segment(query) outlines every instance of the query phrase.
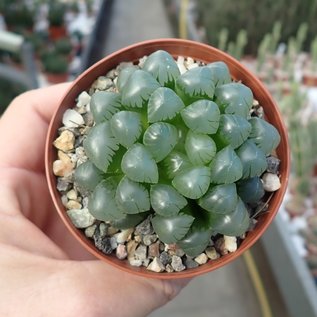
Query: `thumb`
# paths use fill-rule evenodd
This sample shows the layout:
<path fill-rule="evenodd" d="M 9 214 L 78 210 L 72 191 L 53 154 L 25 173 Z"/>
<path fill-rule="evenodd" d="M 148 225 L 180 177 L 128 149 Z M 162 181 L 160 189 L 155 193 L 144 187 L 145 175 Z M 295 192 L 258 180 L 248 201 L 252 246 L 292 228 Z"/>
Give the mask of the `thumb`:
<path fill-rule="evenodd" d="M 96 316 L 102 315 L 112 317 L 112 316 L 121 317 L 139 317 L 146 316 L 154 310 L 164 305 L 175 297 L 189 281 L 189 279 L 165 280 L 145 278 L 131 274 L 110 266 L 100 261 L 87 261 L 78 263 L 82 268 L 85 272 L 85 283 L 88 282 L 93 288 L 93 306 L 98 309 Z"/>

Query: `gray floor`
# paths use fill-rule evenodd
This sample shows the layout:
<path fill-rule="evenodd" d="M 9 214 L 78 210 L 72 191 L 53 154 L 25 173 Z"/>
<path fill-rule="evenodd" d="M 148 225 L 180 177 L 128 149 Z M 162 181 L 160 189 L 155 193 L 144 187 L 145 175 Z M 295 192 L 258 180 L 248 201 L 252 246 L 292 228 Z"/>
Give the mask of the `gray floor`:
<path fill-rule="evenodd" d="M 247 269 L 242 257 L 233 263 L 223 268 L 197 278 L 190 283 L 175 300 L 150 315 L 149 317 L 159 317 L 163 316 L 180 317 L 206 317 L 210 316 L 217 317 L 258 317 L 262 316 L 254 289 L 249 277 Z M 171 37 L 172 35 L 168 20 L 162 2 L 158 0 L 115 0 L 113 4 L 109 32 L 105 43 L 104 50 L 105 55 L 113 52 L 118 49 L 143 40 L 166 37 Z M 272 295 L 272 300 L 274 307 L 274 316 L 283 317 L 287 317 L 287 314 L 276 291 L 276 287 L 272 278 L 264 267 L 266 271 L 264 275 L 266 280 L 268 295 Z M 270 287 L 275 288 L 270 291 Z"/>

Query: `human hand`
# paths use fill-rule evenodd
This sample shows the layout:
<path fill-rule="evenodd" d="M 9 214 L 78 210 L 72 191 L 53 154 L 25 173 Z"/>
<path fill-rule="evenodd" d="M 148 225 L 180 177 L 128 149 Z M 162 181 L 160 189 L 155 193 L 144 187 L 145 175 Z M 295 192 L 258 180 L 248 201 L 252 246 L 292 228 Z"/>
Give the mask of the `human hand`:
<path fill-rule="evenodd" d="M 44 154 L 45 140 L 49 121 L 70 84 L 62 84 L 25 93 L 15 99 L 0 120 L 0 278 L 0 316 L 53 316 L 84 316 L 93 317 L 97 316 L 136 317 L 146 316 L 152 311 L 173 299 L 188 281 L 184 280 L 167 281 L 142 278 L 119 270 L 91 257 L 73 238 L 68 232 L 58 216 L 49 195 L 44 169 Z"/>

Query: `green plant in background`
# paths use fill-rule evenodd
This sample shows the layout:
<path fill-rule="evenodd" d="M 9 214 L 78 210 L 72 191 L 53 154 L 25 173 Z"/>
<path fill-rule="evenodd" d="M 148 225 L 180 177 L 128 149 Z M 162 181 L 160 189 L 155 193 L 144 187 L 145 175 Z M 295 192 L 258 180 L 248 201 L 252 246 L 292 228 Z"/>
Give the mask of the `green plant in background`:
<path fill-rule="evenodd" d="M 228 47 L 228 53 L 237 59 L 240 60 L 243 55 L 245 46 L 246 46 L 247 42 L 247 34 L 245 30 L 240 30 L 237 35 L 237 37 L 235 43 L 231 42 L 229 42 Z"/>
<path fill-rule="evenodd" d="M 224 28 L 220 30 L 218 38 L 218 46 L 217 46 L 219 50 L 226 51 L 227 47 L 228 35 L 228 29 Z"/>
<path fill-rule="evenodd" d="M 64 23 L 64 18 L 66 7 L 64 4 L 58 1 L 50 1 L 48 17 L 49 18 L 50 26 L 62 26 Z"/>
<path fill-rule="evenodd" d="M 256 55 L 260 43 L 266 34 L 271 32 L 272 26 L 278 21 L 284 26 L 280 30 L 280 42 L 287 43 L 289 37 L 295 37 L 298 30 L 303 21 L 308 24 L 307 35 L 307 40 L 304 44 L 303 49 L 309 50 L 309 44 L 315 36 L 317 32 L 316 14 L 317 12 L 317 2 L 314 0 L 301 1 L 303 0 L 293 0 L 291 4 L 286 0 L 264 0 L 260 2 L 245 0 L 236 1 L 226 0 L 221 1 L 213 0 L 199 0 L 195 1 L 198 15 L 197 21 L 206 28 L 206 32 L 207 42 L 215 46 L 218 44 L 218 34 L 223 28 L 227 28 L 228 32 L 228 42 L 234 42 L 238 31 L 242 29 L 246 29 L 248 36 L 248 42 L 245 49 L 247 54 Z"/>
<path fill-rule="evenodd" d="M 311 123 L 308 117 L 305 122 L 303 118 L 305 109 L 301 105 L 307 104 L 307 96 L 300 89 L 300 85 L 297 83 L 292 83 L 291 93 L 283 97 L 279 103 L 282 112 L 286 121 L 288 129 L 292 161 L 292 171 L 295 178 L 295 187 L 294 196 L 298 195 L 302 199 L 310 195 L 312 186 L 311 185 L 311 181 L 313 173 L 313 169 L 315 158 L 315 150 L 313 146 L 313 140 L 316 136 L 310 133 L 314 126 L 313 124 L 309 129 Z"/>
<path fill-rule="evenodd" d="M 65 37 L 66 38 L 63 38 L 56 40 L 54 44 L 55 48 L 55 51 L 59 54 L 65 55 L 69 55 L 71 52 L 73 48 L 71 43 L 70 39 Z"/>
<path fill-rule="evenodd" d="M 256 68 L 257 72 L 259 72 L 261 71 L 266 60 L 267 55 L 269 51 L 270 45 L 272 41 L 272 37 L 270 33 L 269 33 L 265 35 L 258 48 L 256 64 Z"/>
<path fill-rule="evenodd" d="M 68 63 L 67 58 L 63 56 L 55 53 L 53 52 L 49 52 L 51 53 L 46 53 L 42 58 L 42 62 L 44 70 L 48 73 L 57 74 L 63 74 L 67 72 L 68 68 Z"/>
<path fill-rule="evenodd" d="M 311 43 L 310 50 L 310 51 L 312 70 L 315 71 L 317 70 L 317 35 Z"/>
<path fill-rule="evenodd" d="M 88 209 L 96 219 L 111 222 L 113 226 L 123 229 L 134 226 L 150 215 L 152 224 L 161 241 L 165 243 L 177 243 L 189 256 L 195 256 L 205 249 L 212 235 L 217 233 L 234 236 L 239 236 L 248 230 L 250 221 L 246 203 L 257 203 L 265 193 L 259 176 L 267 169 L 266 156 L 278 145 L 280 137 L 276 129 L 269 123 L 257 117 L 250 117 L 250 112 L 253 102 L 253 95 L 250 89 L 241 83 L 233 82 L 227 66 L 222 62 L 216 62 L 189 70 L 181 75 L 173 57 L 164 51 L 156 51 L 147 58 L 142 69 L 135 66 L 125 68 L 120 72 L 117 82 L 118 92 L 110 92 L 98 91 L 93 94 L 90 103 L 92 114 L 96 124 L 89 132 L 84 142 L 84 148 L 89 160 L 78 166 L 75 172 L 75 184 L 91 193 L 89 200 Z"/>
<path fill-rule="evenodd" d="M 271 54 L 275 54 L 276 52 L 281 38 L 282 24 L 280 21 L 276 21 L 273 26 L 271 38 L 270 40 L 269 51 Z"/>

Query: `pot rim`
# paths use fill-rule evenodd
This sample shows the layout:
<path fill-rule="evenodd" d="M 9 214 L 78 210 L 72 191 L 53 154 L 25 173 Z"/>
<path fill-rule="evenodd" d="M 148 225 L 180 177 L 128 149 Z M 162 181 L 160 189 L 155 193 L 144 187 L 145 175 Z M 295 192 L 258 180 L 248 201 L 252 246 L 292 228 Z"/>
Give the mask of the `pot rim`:
<path fill-rule="evenodd" d="M 189 278 L 206 273 L 219 268 L 237 258 L 260 238 L 273 220 L 280 206 L 287 187 L 290 169 L 290 152 L 286 129 L 280 112 L 274 100 L 266 88 L 257 77 L 238 61 L 226 53 L 206 44 L 189 40 L 169 38 L 163 38 L 139 42 L 128 46 L 110 54 L 93 65 L 76 78 L 61 100 L 51 120 L 46 140 L 45 153 L 45 163 L 46 175 L 50 193 L 55 206 L 63 222 L 76 239 L 93 255 L 107 263 L 127 272 L 145 277 L 168 279 Z M 61 196 L 56 187 L 56 178 L 52 170 L 52 164 L 57 154 L 52 144 L 57 134 L 57 130 L 61 125 L 61 119 L 65 110 L 74 106 L 75 99 L 82 91 L 87 90 L 95 79 L 99 76 L 104 75 L 123 61 L 131 61 L 132 56 L 134 61 L 159 49 L 171 50 L 174 57 L 179 56 L 191 57 L 207 63 L 218 60 L 224 61 L 228 65 L 231 74 L 236 80 L 240 80 L 250 88 L 256 97 L 256 99 L 260 99 L 269 122 L 273 121 L 281 136 L 281 141 L 277 149 L 278 156 L 281 160 L 280 176 L 281 180 L 281 188 L 274 194 L 270 204 L 270 212 L 261 215 L 255 229 L 247 233 L 246 237 L 235 252 L 222 256 L 216 260 L 210 260 L 205 264 L 193 269 L 187 269 L 181 272 L 166 273 L 158 273 L 150 271 L 143 267 L 133 267 L 125 260 L 119 260 L 113 255 L 106 255 L 99 251 L 80 230 L 74 227 L 66 213 L 66 209 L 61 202 Z M 202 57 L 193 56 L 198 54 Z"/>

